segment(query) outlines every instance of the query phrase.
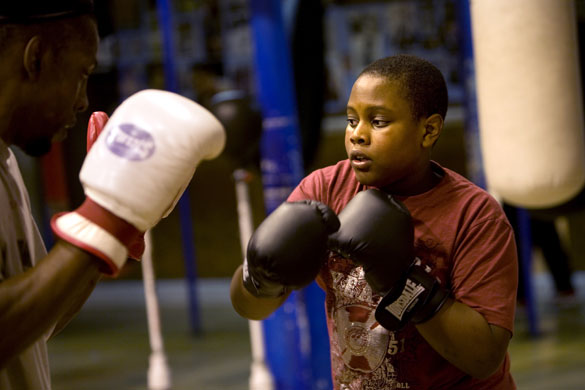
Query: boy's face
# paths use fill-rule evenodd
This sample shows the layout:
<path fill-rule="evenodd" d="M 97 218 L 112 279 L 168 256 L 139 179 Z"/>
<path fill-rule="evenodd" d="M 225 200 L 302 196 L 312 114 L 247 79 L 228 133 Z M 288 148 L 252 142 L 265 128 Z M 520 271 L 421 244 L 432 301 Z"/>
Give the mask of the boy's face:
<path fill-rule="evenodd" d="M 358 181 L 363 184 L 385 189 L 391 193 L 399 194 L 408 192 L 411 188 L 415 188 L 429 162 L 430 156 L 427 147 L 422 145 L 425 132 L 425 119 L 414 120 L 410 105 L 403 95 L 399 83 L 379 76 L 363 75 L 354 83 L 347 105 L 347 117 L 348 123 L 345 136 L 346 151 Z"/>

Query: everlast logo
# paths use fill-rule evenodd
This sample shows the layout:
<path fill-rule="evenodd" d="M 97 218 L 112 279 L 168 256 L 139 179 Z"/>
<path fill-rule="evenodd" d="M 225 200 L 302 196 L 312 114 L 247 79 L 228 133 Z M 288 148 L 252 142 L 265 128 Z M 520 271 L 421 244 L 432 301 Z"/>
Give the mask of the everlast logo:
<path fill-rule="evenodd" d="M 407 279 L 405 287 L 401 294 L 399 298 L 391 304 L 384 308 L 389 312 L 395 317 L 401 320 L 404 314 L 409 311 L 410 308 L 415 305 L 418 300 L 418 296 L 425 290 L 424 286 L 413 281 L 409 279 Z"/>

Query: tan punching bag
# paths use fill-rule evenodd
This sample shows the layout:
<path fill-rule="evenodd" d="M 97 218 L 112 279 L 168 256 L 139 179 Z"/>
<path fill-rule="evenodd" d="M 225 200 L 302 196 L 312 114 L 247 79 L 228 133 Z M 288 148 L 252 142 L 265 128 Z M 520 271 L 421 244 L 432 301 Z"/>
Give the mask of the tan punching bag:
<path fill-rule="evenodd" d="M 585 181 L 585 150 L 581 86 L 574 0 L 471 0 L 472 29 L 475 57 L 478 109 L 482 153 L 488 190 L 512 205 L 529 208 L 545 208 L 557 206 L 571 199 L 583 188 Z"/>

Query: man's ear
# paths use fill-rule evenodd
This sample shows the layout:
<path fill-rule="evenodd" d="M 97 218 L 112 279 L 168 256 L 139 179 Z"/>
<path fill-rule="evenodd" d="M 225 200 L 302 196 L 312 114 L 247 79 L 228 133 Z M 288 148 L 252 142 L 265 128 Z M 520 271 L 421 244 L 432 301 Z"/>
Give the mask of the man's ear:
<path fill-rule="evenodd" d="M 442 131 L 443 127 L 443 118 L 438 114 L 433 114 L 426 119 L 424 125 L 424 133 L 422 143 L 422 147 L 431 147 L 435 144 L 439 137 Z"/>
<path fill-rule="evenodd" d="M 25 46 L 23 57 L 23 63 L 24 67 L 29 79 L 35 80 L 40 72 L 41 64 L 41 51 L 40 38 L 37 34 L 29 40 Z"/>

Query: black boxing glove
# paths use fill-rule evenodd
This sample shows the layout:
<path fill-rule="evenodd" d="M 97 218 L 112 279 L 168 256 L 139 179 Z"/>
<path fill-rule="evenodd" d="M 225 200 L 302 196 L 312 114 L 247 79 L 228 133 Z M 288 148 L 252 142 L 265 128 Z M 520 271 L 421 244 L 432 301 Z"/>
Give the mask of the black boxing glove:
<path fill-rule="evenodd" d="M 354 261 L 363 267 L 366 280 L 373 290 L 384 296 L 376 311 L 376 320 L 388 330 L 397 330 L 403 327 L 408 321 L 423 322 L 439 310 L 447 297 L 437 280 L 422 268 L 414 255 L 414 229 L 409 211 L 402 203 L 391 196 L 375 189 L 370 189 L 359 193 L 349 202 L 339 215 L 340 229 L 330 236 L 328 243 L 330 249 Z M 411 291 L 414 285 L 416 291 Z"/>
<path fill-rule="evenodd" d="M 343 256 L 354 261 L 363 267 L 366 280 L 373 290 L 383 295 L 396 285 L 402 282 L 406 272 L 414 261 L 414 230 L 409 212 L 403 204 L 379 190 L 371 189 L 358 193 L 346 206 L 339 215 L 340 229 L 329 237 L 329 249 Z"/>
<path fill-rule="evenodd" d="M 327 245 L 328 235 L 336 231 L 339 227 L 339 221 L 335 213 L 326 205 L 317 201 L 306 200 L 295 202 L 285 202 L 276 209 L 263 221 L 250 238 L 243 268 L 243 286 L 256 297 L 274 298 L 278 297 L 293 289 L 299 289 L 306 286 L 314 280 L 327 257 L 328 252 Z"/>

